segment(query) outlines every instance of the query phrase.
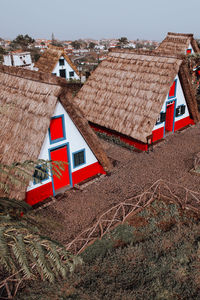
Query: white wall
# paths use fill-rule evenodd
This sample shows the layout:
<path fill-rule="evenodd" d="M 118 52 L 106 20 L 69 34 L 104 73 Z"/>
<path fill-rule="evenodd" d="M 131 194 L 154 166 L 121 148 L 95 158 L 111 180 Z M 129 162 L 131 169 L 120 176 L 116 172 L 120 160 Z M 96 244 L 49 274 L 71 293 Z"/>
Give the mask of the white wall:
<path fill-rule="evenodd" d="M 9 55 L 5 55 L 3 56 L 4 58 L 4 63 L 3 64 L 7 66 L 12 66 L 11 56 Z"/>
<path fill-rule="evenodd" d="M 65 57 L 61 56 L 60 59 L 64 59 L 64 65 L 62 66 L 59 65 L 59 60 L 57 63 L 52 73 L 55 74 L 57 75 L 55 76 L 60 76 L 59 70 L 66 70 L 66 79 L 69 80 L 70 78 L 73 79 L 79 80 L 80 78 L 68 63 L 64 58 Z M 69 75 L 69 72 L 74 72 L 74 77 L 70 77 Z"/>
<path fill-rule="evenodd" d="M 174 80 L 177 80 L 176 91 L 176 96 L 173 98 L 168 99 L 168 94 L 163 105 L 161 111 L 162 112 L 166 113 L 166 102 L 171 101 L 175 99 L 176 99 L 176 104 L 175 109 L 180 105 L 186 105 L 185 112 L 183 115 L 176 117 L 175 118 L 175 122 L 184 118 L 185 118 L 189 116 L 189 113 L 185 98 L 181 85 L 178 75 L 177 75 Z M 157 129 L 161 128 L 165 126 L 165 122 L 158 124 L 154 126 L 153 131 Z"/>
<path fill-rule="evenodd" d="M 66 135 L 66 139 L 57 143 L 51 144 L 50 143 L 49 137 L 49 133 L 47 132 L 42 148 L 40 152 L 39 159 L 50 160 L 49 154 L 49 150 L 54 149 L 55 147 L 64 145 L 68 142 L 69 142 L 69 146 L 68 151 L 69 149 L 70 163 L 71 170 L 72 174 L 75 171 L 79 170 L 96 162 L 97 162 L 97 160 L 95 156 L 76 127 L 67 113 L 61 104 L 61 103 L 58 102 L 54 113 L 52 117 L 54 116 L 58 116 L 64 114 L 65 128 Z M 85 158 L 86 162 L 85 164 L 75 168 L 73 166 L 73 152 L 74 152 L 84 149 L 85 149 Z M 38 187 L 49 182 L 51 182 L 51 177 L 49 177 L 49 179 L 41 183 L 35 184 L 31 181 L 27 190 L 28 191 Z"/>
<path fill-rule="evenodd" d="M 12 53 L 4 56 L 4 65 L 11 66 L 21 67 L 26 66 L 33 66 L 31 56 L 29 52 L 23 52 L 21 53 Z M 13 58 L 13 63 L 12 60 L 11 55 Z"/>
<path fill-rule="evenodd" d="M 32 64 L 31 56 L 30 53 L 19 53 L 17 54 L 13 54 L 14 67 L 15 66 L 20 66 Z"/>

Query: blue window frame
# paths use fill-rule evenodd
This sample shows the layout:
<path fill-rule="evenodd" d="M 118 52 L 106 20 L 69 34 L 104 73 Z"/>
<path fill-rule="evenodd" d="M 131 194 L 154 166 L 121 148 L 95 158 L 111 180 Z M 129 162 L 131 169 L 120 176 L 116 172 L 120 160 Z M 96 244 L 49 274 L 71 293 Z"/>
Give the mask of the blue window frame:
<path fill-rule="evenodd" d="M 36 184 L 41 183 L 49 179 L 49 175 L 47 166 L 43 165 L 39 165 L 35 167 L 35 169 L 33 177 L 33 184 Z"/>
<path fill-rule="evenodd" d="M 85 164 L 86 162 L 85 149 L 80 149 L 82 150 L 77 151 L 72 154 L 73 160 L 73 168 L 75 168 Z"/>
<path fill-rule="evenodd" d="M 66 134 L 65 127 L 64 114 L 60 115 L 59 115 L 51 118 L 51 120 L 57 119 L 60 118 L 62 119 L 62 137 L 56 139 L 52 139 L 50 130 L 50 126 L 48 130 L 49 136 L 49 138 L 50 144 L 54 144 L 59 142 L 62 141 L 66 140 Z M 59 127 L 58 130 L 60 129 Z"/>

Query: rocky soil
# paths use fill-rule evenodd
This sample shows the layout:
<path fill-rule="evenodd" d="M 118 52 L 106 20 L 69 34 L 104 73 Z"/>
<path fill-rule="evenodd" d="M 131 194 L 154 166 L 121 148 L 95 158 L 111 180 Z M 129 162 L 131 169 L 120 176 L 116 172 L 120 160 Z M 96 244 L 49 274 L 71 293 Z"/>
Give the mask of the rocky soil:
<path fill-rule="evenodd" d="M 108 155 L 114 162 L 114 168 L 109 176 L 103 176 L 81 186 L 80 189 L 75 188 L 67 191 L 44 208 L 36 211 L 39 218 L 48 217 L 51 226 L 46 225 L 47 232 L 52 237 L 64 243 L 68 242 L 78 234 L 89 226 L 91 226 L 98 216 L 115 204 L 121 202 L 130 197 L 138 194 L 152 185 L 157 179 L 162 179 L 182 185 L 192 190 L 200 192 L 200 176 L 193 175 L 189 172 L 193 167 L 195 154 L 200 152 L 200 125 L 196 125 L 167 136 L 164 140 L 154 146 L 154 151 L 148 154 L 145 152 L 138 153 L 104 141 L 102 141 L 105 149 Z"/>

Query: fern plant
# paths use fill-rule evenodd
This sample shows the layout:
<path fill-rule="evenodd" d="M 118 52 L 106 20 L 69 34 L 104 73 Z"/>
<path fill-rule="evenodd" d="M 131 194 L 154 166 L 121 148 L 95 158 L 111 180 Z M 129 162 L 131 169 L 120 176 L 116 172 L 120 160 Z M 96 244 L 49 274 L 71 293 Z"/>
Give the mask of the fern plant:
<path fill-rule="evenodd" d="M 82 262 L 80 258 L 73 255 L 68 252 L 63 245 L 46 237 L 40 235 L 39 230 L 33 221 L 34 217 L 30 218 L 30 212 L 33 208 L 23 201 L 19 201 L 15 199 L 10 199 L 7 197 L 0 197 L 0 273 L 3 277 L 5 282 L 6 277 L 12 275 L 22 279 L 38 279 L 47 280 L 51 282 L 60 278 L 65 278 L 68 273 L 73 271 L 76 265 Z M 33 174 L 35 169 L 42 174 L 43 170 L 46 168 L 58 177 L 60 177 L 65 166 L 65 162 L 55 161 L 47 161 L 41 160 L 33 161 L 29 160 L 22 163 L 14 163 L 9 166 L 4 164 L 0 164 L 0 174 L 4 174 L 7 178 L 6 182 L 0 182 L 1 189 L 8 193 L 13 185 L 27 185 L 28 180 L 33 180 Z M 0 283 L 0 290 L 4 288 L 4 284 Z M 38 164 L 44 166 L 44 168 L 37 168 Z"/>
<path fill-rule="evenodd" d="M 11 215 L 0 215 L 0 268 L 3 273 L 13 274 L 17 273 L 22 278 L 30 279 L 39 277 L 43 280 L 48 280 L 51 282 L 55 280 L 55 278 L 65 278 L 68 273 L 73 271 L 76 264 L 81 263 L 81 259 L 69 253 L 61 244 L 46 237 L 41 236 L 38 232 L 38 229 L 29 224 L 28 215 L 26 215 L 22 218 L 18 217 L 13 218 Z M 7 201 L 11 203 L 12 199 Z"/>

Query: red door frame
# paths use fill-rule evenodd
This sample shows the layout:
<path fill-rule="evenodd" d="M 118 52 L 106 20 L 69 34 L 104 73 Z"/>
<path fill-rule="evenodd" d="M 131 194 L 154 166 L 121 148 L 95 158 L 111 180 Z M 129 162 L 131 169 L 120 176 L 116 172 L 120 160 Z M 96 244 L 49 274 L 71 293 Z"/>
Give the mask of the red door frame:
<path fill-rule="evenodd" d="M 58 178 L 54 175 L 51 173 L 52 179 L 52 183 L 53 193 L 55 197 L 55 194 L 56 190 L 57 190 L 63 187 L 68 185 L 73 186 L 72 182 L 72 178 L 71 167 L 70 158 L 69 143 L 65 143 L 67 144 L 63 144 L 59 146 L 49 149 L 49 158 L 51 161 L 51 152 L 64 148 L 66 148 L 67 159 L 68 165 L 66 166 L 68 173 L 69 177 L 69 181 L 67 182 L 66 180 L 66 185 L 60 186 L 59 188 L 55 188 L 55 184 L 54 179 L 59 181 L 59 178 Z M 62 160 L 61 158 L 60 160 Z M 62 170 L 61 171 L 62 173 Z"/>

